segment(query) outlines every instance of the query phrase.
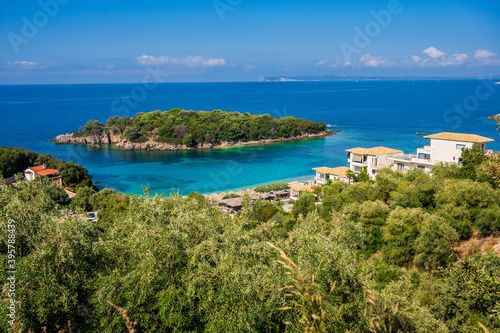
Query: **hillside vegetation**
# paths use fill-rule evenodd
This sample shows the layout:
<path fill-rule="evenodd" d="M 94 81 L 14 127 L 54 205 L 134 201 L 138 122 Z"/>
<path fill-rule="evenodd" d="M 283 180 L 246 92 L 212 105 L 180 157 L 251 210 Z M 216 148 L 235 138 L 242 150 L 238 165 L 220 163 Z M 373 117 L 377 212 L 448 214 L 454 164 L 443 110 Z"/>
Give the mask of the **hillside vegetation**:
<path fill-rule="evenodd" d="M 173 109 L 169 111 L 155 111 L 146 113 L 142 112 L 131 118 L 115 116 L 111 117 L 103 124 L 96 120 L 89 120 L 81 131 L 73 133 L 73 137 L 99 135 L 103 133 L 109 133 L 113 135 L 122 135 L 132 142 L 144 142 L 150 139 L 155 141 L 188 146 L 194 146 L 198 144 L 212 144 L 227 141 L 251 141 L 269 139 L 286 138 L 306 133 L 310 134 L 324 131 L 326 126 L 324 122 L 319 123 L 305 119 L 290 117 L 276 119 L 269 115 L 252 115 L 248 113 L 243 114 L 234 112 L 215 110 L 210 112 L 204 111 L 189 111 L 178 109 Z"/>
<path fill-rule="evenodd" d="M 283 212 L 277 202 L 243 200 L 245 211 L 229 215 L 211 207 L 204 197 L 194 191 L 186 199 L 176 195 L 151 197 L 149 189 L 145 187 L 145 197 L 104 190 L 97 193 L 81 187 L 71 205 L 77 209 L 86 204 L 99 211 L 99 221 L 96 225 L 76 216 L 69 218 L 60 214 L 60 207 L 47 192 L 48 184 L 40 179 L 0 192 L 0 215 L 2 234 L 7 235 L 7 219 L 14 219 L 16 228 L 17 308 L 18 327 L 35 332 L 46 326 L 48 332 L 67 331 L 70 324 L 72 332 L 125 332 L 129 325 L 129 332 L 396 332 L 494 332 L 500 331 L 500 257 L 489 249 L 460 255 L 454 250 L 457 240 L 498 234 L 500 213 L 499 159 L 497 155 L 486 157 L 475 149 L 464 151 L 464 167 L 436 166 L 433 178 L 419 170 L 404 174 L 384 169 L 376 179 L 346 186 L 339 182 L 322 186 L 322 204 L 318 205 L 312 193 L 302 193 L 291 215 Z M 5 236 L 0 247 L 2 266 L 7 264 L 7 244 Z M 7 317 L 8 299 L 3 295 L 0 316 Z M 10 327 L 5 320 L 0 325 L 5 332 Z M 0 274 L 5 282 L 8 275 L 3 269 Z"/>
<path fill-rule="evenodd" d="M 73 162 L 66 162 L 60 159 L 55 158 L 48 154 L 43 155 L 38 153 L 20 148 L 2 147 L 0 149 L 0 179 L 14 176 L 17 174 L 21 173 L 26 169 L 30 167 L 45 164 L 47 168 L 59 170 L 64 186 L 74 188 L 90 186 L 92 185 L 91 177 L 86 169 L 80 165 Z"/>

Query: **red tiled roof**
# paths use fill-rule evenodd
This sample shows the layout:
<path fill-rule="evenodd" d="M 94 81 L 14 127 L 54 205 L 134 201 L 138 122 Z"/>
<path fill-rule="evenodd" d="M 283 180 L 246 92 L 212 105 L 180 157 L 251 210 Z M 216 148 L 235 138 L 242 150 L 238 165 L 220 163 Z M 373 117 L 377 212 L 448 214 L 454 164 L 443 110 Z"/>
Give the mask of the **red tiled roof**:
<path fill-rule="evenodd" d="M 43 165 L 38 165 L 40 166 L 35 166 L 28 169 L 30 169 L 36 172 L 46 169 L 45 168 Z"/>
<path fill-rule="evenodd" d="M 53 174 L 58 173 L 58 170 L 54 169 L 44 169 L 40 171 L 36 171 L 36 175 L 37 174 L 41 176 L 45 176 Z"/>

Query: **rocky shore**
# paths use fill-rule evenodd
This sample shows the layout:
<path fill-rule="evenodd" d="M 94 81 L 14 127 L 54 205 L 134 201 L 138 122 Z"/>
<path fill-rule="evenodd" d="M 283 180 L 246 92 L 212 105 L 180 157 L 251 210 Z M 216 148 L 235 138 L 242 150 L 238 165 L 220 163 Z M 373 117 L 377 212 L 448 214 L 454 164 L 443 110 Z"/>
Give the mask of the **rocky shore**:
<path fill-rule="evenodd" d="M 208 149 L 258 144 L 306 139 L 324 137 L 334 134 L 334 130 L 326 130 L 322 132 L 313 134 L 303 134 L 291 137 L 285 138 L 270 139 L 253 141 L 228 141 L 211 144 L 205 143 L 190 147 L 183 145 L 176 145 L 168 143 L 157 142 L 150 139 L 150 140 L 141 143 L 133 142 L 123 137 L 121 133 L 117 134 L 103 133 L 99 135 L 75 137 L 71 133 L 59 135 L 51 141 L 56 144 L 68 144 L 89 145 L 93 148 L 101 148 L 101 145 L 112 145 L 118 148 L 129 151 L 138 150 L 163 151 L 190 150 L 208 150 Z"/>
<path fill-rule="evenodd" d="M 500 122 L 500 114 L 496 114 L 498 115 L 494 115 L 487 118 L 487 120 L 494 120 L 498 122 Z"/>

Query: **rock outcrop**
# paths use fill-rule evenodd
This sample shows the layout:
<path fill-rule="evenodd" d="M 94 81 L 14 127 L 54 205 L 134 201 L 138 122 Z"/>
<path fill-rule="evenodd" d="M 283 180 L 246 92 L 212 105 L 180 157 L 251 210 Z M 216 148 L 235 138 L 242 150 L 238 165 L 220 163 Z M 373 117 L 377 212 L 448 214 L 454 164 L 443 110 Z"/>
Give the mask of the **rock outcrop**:
<path fill-rule="evenodd" d="M 500 122 L 500 114 L 496 114 L 498 115 L 494 115 L 487 118 L 487 120 L 494 120 L 498 122 Z"/>
<path fill-rule="evenodd" d="M 286 138 L 269 139 L 254 141 L 232 141 L 218 142 L 213 144 L 207 143 L 201 143 L 195 146 L 191 147 L 183 145 L 177 145 L 150 140 L 141 143 L 133 142 L 123 137 L 122 133 L 116 134 L 112 134 L 104 133 L 99 135 L 75 137 L 71 134 L 58 135 L 52 142 L 58 144 L 70 144 L 89 145 L 96 148 L 103 144 L 110 144 L 122 149 L 130 151 L 133 150 L 170 151 L 181 150 L 206 150 L 221 147 L 227 147 L 267 143 L 297 140 L 322 137 L 334 134 L 333 130 L 326 130 L 322 132 L 311 134 L 303 134 Z"/>

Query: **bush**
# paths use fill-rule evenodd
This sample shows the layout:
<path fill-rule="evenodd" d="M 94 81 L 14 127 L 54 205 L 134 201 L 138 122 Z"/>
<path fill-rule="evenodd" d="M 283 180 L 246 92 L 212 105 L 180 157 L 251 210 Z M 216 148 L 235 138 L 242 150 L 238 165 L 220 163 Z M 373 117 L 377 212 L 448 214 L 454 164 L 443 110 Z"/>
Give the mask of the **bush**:
<path fill-rule="evenodd" d="M 304 217 L 306 216 L 311 212 L 316 209 L 316 200 L 315 196 L 311 193 L 305 191 L 300 193 L 298 200 L 293 204 L 292 213 L 293 217 L 298 217 L 301 213 Z"/>
<path fill-rule="evenodd" d="M 93 188 L 89 187 L 80 187 L 76 192 L 75 196 L 72 200 L 72 206 L 77 209 L 83 209 L 84 211 L 88 211 L 93 210 L 93 206 L 91 202 L 92 197 L 95 192 Z"/>
<path fill-rule="evenodd" d="M 276 212 L 280 211 L 280 210 L 276 205 L 276 204 L 266 200 L 257 200 L 254 204 L 252 209 L 253 215 L 257 220 L 264 222 L 268 221 Z"/>
<path fill-rule="evenodd" d="M 415 254 L 415 242 L 420 233 L 420 228 L 423 222 L 431 216 L 419 208 L 407 209 L 398 206 L 395 210 L 391 211 L 384 227 L 382 227 L 384 245 L 383 250 L 388 262 L 391 263 L 402 266 L 407 266 L 412 262 Z"/>
<path fill-rule="evenodd" d="M 47 192 L 50 197 L 56 204 L 64 206 L 68 204 L 72 201 L 71 200 L 68 195 L 61 187 L 52 185 L 54 186 L 47 187 Z"/>
<path fill-rule="evenodd" d="M 59 171 L 64 185 L 76 188 L 81 186 L 86 187 L 92 186 L 92 182 L 87 170 L 83 167 L 73 162 L 66 162 L 60 166 Z"/>
<path fill-rule="evenodd" d="M 365 232 L 366 232 L 365 246 L 362 252 L 369 256 L 382 248 L 383 243 L 382 228 L 385 224 L 390 212 L 390 207 L 381 201 L 367 201 L 360 204 L 358 203 L 354 203 L 346 207 L 343 214 L 350 220 L 357 223 L 361 223 Z"/>
<path fill-rule="evenodd" d="M 222 199 L 225 200 L 223 199 L 237 198 L 241 197 L 240 195 L 233 193 L 229 194 L 226 194 L 225 197 L 224 195 Z"/>
<path fill-rule="evenodd" d="M 497 204 L 481 211 L 476 218 L 474 226 L 479 229 L 484 236 L 486 236 L 500 229 L 500 208 Z"/>
<path fill-rule="evenodd" d="M 288 183 L 284 182 L 279 182 L 277 183 L 273 183 L 269 185 L 261 185 L 255 188 L 254 191 L 260 193 L 264 193 L 274 191 L 278 191 L 282 190 L 287 189 L 289 188 Z"/>
<path fill-rule="evenodd" d="M 436 215 L 443 218 L 447 223 L 457 231 L 461 239 L 468 239 L 472 234 L 472 226 L 473 224 L 472 219 L 472 215 L 469 210 L 462 206 L 456 207 L 450 204 L 448 204 L 443 206 L 435 212 Z"/>

